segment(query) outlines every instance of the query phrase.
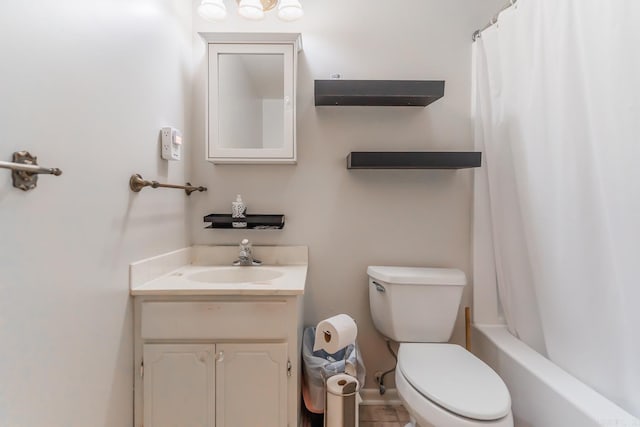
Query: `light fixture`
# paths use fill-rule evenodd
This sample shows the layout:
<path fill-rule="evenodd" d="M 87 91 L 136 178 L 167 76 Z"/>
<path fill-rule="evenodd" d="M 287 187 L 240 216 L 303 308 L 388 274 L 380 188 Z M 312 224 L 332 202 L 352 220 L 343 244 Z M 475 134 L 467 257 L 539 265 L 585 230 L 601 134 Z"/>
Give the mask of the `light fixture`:
<path fill-rule="evenodd" d="M 282 21 L 292 21 L 298 19 L 304 15 L 300 0 L 236 0 L 239 15 L 247 19 L 254 20 L 259 20 L 264 18 L 266 12 L 272 10 L 277 6 L 278 16 Z M 201 0 L 201 3 L 197 10 L 199 15 L 204 19 L 210 21 L 218 21 L 226 18 L 227 12 L 223 0 Z"/>
<path fill-rule="evenodd" d="M 238 4 L 238 11 L 239 15 L 247 19 L 254 20 L 259 20 L 264 18 L 264 7 L 260 0 L 240 0 Z"/>
<path fill-rule="evenodd" d="M 219 21 L 225 19 L 227 14 L 226 8 L 222 0 L 203 0 L 197 10 L 199 15 L 206 20 L 213 21 Z"/>
<path fill-rule="evenodd" d="M 296 20 L 300 18 L 305 14 L 300 3 L 298 0 L 280 0 L 278 7 L 278 17 L 285 21 L 292 21 Z"/>

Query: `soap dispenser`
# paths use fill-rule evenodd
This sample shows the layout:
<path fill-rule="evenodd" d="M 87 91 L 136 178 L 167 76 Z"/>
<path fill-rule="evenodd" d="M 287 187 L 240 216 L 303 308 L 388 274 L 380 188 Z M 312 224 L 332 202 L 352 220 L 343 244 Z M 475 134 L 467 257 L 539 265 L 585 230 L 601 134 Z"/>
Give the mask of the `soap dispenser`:
<path fill-rule="evenodd" d="M 232 218 L 246 218 L 246 212 L 247 208 L 240 194 L 238 194 L 235 201 L 232 204 Z M 232 228 L 247 228 L 247 223 L 245 222 L 232 222 Z"/>

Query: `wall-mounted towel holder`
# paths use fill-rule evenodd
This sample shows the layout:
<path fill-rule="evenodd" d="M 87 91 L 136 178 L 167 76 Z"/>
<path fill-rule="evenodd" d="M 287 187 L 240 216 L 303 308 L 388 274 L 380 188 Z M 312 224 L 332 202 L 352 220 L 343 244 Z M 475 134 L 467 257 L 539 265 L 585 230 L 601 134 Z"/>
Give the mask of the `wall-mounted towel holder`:
<path fill-rule="evenodd" d="M 192 186 L 188 181 L 185 186 L 180 185 L 166 184 L 159 183 L 158 181 L 154 181 L 144 180 L 139 174 L 135 174 L 130 177 L 129 184 L 131 191 L 136 192 L 140 192 L 143 188 L 147 187 L 156 188 L 162 188 L 183 189 L 188 196 L 192 193 L 196 191 L 200 192 L 207 191 L 207 188 L 202 186 Z"/>
<path fill-rule="evenodd" d="M 12 170 L 12 174 L 13 186 L 24 191 L 28 191 L 37 188 L 38 174 L 49 174 L 57 176 L 61 175 L 62 171 L 57 168 L 47 168 L 38 166 L 37 157 L 32 155 L 26 151 L 13 152 L 13 162 L 0 161 L 0 168 L 8 169 Z"/>

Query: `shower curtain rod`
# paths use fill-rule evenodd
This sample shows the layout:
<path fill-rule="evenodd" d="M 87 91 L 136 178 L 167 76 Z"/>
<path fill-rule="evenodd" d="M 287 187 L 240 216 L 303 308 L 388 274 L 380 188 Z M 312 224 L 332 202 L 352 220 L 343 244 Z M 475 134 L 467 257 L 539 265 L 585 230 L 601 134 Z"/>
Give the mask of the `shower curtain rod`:
<path fill-rule="evenodd" d="M 482 32 L 497 23 L 499 14 L 505 10 L 515 5 L 518 0 L 510 0 L 509 3 L 502 7 L 493 17 L 489 22 L 489 23 L 482 28 L 478 30 L 475 31 L 472 35 L 472 41 L 474 42 L 476 41 L 478 37 L 480 37 Z"/>

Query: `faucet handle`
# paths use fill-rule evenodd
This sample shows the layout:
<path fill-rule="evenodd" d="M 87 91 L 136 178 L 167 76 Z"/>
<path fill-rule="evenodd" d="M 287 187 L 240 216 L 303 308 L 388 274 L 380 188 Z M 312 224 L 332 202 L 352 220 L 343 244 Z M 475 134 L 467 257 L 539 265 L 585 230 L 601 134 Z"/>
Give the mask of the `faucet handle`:
<path fill-rule="evenodd" d="M 253 259 L 251 247 L 251 244 L 248 239 L 244 239 L 240 242 L 239 249 L 239 258 L 232 264 L 235 266 L 260 265 L 261 261 Z"/>
<path fill-rule="evenodd" d="M 251 252 L 251 244 L 248 239 L 244 238 L 240 243 L 239 247 L 241 252 Z"/>
<path fill-rule="evenodd" d="M 249 245 L 249 240 L 245 238 L 245 239 L 242 240 L 240 244 L 241 246 L 245 246 Z"/>

